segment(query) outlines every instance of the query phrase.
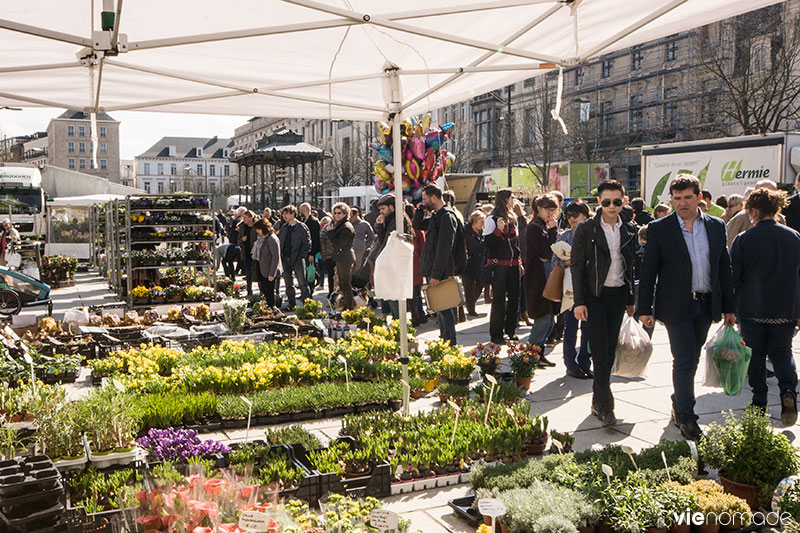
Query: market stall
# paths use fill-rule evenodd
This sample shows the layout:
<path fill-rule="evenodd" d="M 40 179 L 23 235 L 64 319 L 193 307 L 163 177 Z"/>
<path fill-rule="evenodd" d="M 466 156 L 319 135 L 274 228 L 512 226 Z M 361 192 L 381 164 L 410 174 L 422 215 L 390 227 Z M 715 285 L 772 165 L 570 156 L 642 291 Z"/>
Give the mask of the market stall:
<path fill-rule="evenodd" d="M 124 198 L 116 195 L 98 194 L 94 195 L 52 198 L 46 204 L 48 225 L 45 251 L 45 255 L 69 255 L 83 261 L 90 260 L 92 256 L 93 238 L 97 236 L 91 231 L 93 206 L 107 203 L 112 199 Z"/>

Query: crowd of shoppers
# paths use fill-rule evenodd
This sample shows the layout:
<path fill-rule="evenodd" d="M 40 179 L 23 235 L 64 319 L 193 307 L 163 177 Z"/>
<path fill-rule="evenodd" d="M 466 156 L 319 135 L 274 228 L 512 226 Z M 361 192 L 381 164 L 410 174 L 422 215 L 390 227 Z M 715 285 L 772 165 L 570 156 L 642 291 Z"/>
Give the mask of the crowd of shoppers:
<path fill-rule="evenodd" d="M 647 209 L 642 198 L 628 199 L 623 185 L 611 179 L 598 185 L 595 212 L 581 198 L 567 202 L 555 192 L 535 196 L 525 204 L 508 188 L 496 192 L 493 204 L 478 204 L 462 214 L 455 206 L 455 195 L 434 185 L 426 187 L 418 204 L 404 202 L 403 229 L 414 248 L 414 292 L 408 306 L 415 327 L 436 317 L 442 339 L 457 343 L 456 323 L 479 315 L 476 307 L 481 297 L 490 307 L 488 339 L 498 345 L 517 339 L 518 324 L 530 324 L 529 342 L 542 348 L 541 366 L 554 366 L 546 356 L 563 335 L 563 354 L 567 377 L 594 380 L 591 412 L 607 426 L 616 424 L 610 381 L 621 325 L 626 314 L 638 319 L 651 337 L 656 320 L 665 325 L 673 358 L 672 420 L 686 438 L 698 439 L 701 433 L 695 412 L 695 373 L 712 323 L 738 324 L 745 341 L 753 350 L 749 373 L 753 404 L 767 408 L 766 359 L 771 359 L 778 381 L 783 423 L 792 425 L 797 418 L 796 397 L 797 376 L 791 351 L 792 338 L 800 321 L 800 194 L 787 199 L 771 180 L 762 180 L 744 193 L 712 198 L 696 177 L 682 173 L 669 182 L 669 202 Z M 321 287 L 339 310 L 355 308 L 354 296 L 371 288 L 371 272 L 396 227 L 395 198 L 391 192 L 372 202 L 367 213 L 341 202 L 333 205 L 329 214 L 308 204 L 284 206 L 279 212 L 266 208 L 261 217 L 243 207 L 217 214 L 217 232 L 223 242 L 214 253 L 226 276 L 242 275 L 249 296 L 254 281 L 268 305 L 296 306 L 296 289 L 304 300 Z M 457 277 L 463 285 L 463 307 L 425 312 L 423 289 Z M 398 301 L 381 301 L 383 315 L 399 316 Z M 563 275 L 560 298 L 550 295 L 552 276 Z M 279 280 L 283 280 L 284 298 L 280 297 Z"/>

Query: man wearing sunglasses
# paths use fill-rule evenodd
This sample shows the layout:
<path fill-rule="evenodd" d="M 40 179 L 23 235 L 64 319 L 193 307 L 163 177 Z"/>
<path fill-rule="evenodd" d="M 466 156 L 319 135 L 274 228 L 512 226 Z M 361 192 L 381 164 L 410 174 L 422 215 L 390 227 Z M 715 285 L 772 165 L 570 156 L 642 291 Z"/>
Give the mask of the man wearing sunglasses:
<path fill-rule="evenodd" d="M 672 421 L 688 440 L 698 440 L 702 435 L 695 413 L 694 379 L 702 347 L 705 342 L 712 321 L 719 321 L 724 313 L 725 325 L 735 324 L 732 274 L 724 221 L 700 212 L 700 181 L 690 174 L 678 174 L 669 184 L 670 199 L 675 208 L 675 213 L 648 224 L 644 257 L 642 261 L 638 302 L 641 323 L 653 328 L 656 318 L 666 326 L 673 358 L 673 370 Z"/>
<path fill-rule="evenodd" d="M 607 427 L 616 424 L 614 412 L 614 400 L 610 386 L 610 376 L 614 361 L 619 334 L 625 312 L 632 316 L 634 309 L 634 282 L 633 271 L 637 230 L 636 225 L 619 217 L 626 200 L 624 186 L 616 180 L 608 180 L 598 186 L 598 203 L 600 207 L 594 218 L 585 220 L 575 230 L 571 254 L 571 268 L 575 306 L 574 314 L 579 321 L 588 321 L 589 344 L 594 364 L 592 413 Z"/>

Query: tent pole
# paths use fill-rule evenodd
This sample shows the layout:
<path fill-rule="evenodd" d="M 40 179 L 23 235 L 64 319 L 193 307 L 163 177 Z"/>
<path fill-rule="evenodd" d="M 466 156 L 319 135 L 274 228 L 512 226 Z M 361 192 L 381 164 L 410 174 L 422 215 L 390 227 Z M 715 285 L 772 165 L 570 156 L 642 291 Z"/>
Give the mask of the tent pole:
<path fill-rule="evenodd" d="M 397 162 L 394 167 L 395 215 L 396 230 L 399 235 L 404 233 L 404 216 L 402 176 L 401 153 L 400 116 L 399 112 L 394 114 L 392 121 L 392 139 L 393 161 Z M 399 325 L 402 371 L 402 378 L 407 384 L 409 379 L 408 368 L 407 314 L 406 310 L 407 302 L 405 298 L 401 298 L 398 302 L 399 314 Z M 406 416 L 409 411 L 409 389 L 403 386 L 403 411 Z"/>

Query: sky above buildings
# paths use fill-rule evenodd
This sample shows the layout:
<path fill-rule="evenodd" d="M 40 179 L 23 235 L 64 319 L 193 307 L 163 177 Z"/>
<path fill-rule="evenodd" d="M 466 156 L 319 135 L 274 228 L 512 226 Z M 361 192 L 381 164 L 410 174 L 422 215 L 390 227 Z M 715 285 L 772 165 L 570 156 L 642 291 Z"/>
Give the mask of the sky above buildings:
<path fill-rule="evenodd" d="M 233 136 L 235 128 L 244 124 L 250 117 L 246 116 L 195 115 L 189 114 L 176 114 L 128 111 L 111 113 L 112 117 L 120 121 L 120 149 L 121 159 L 132 159 L 145 151 L 164 136 L 209 137 L 216 135 L 221 138 L 229 138 Z M 51 119 L 61 114 L 64 109 L 48 108 L 26 108 L 21 111 L 0 110 L 0 138 L 31 134 L 38 131 L 45 131 Z"/>

